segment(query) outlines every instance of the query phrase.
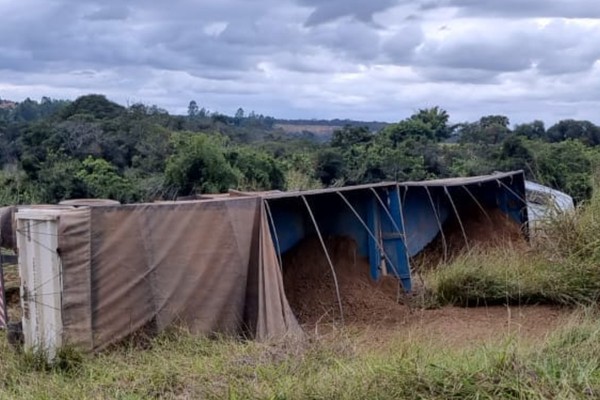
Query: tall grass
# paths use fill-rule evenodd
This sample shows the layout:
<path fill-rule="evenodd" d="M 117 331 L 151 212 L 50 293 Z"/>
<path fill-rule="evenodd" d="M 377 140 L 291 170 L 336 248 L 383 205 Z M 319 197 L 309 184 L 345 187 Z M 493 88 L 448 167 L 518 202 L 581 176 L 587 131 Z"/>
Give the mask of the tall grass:
<path fill-rule="evenodd" d="M 595 398 L 600 395 L 600 321 L 594 312 L 583 312 L 566 323 L 562 330 L 542 341 L 525 343 L 510 335 L 501 342 L 478 347 L 458 348 L 413 337 L 400 336 L 393 337 L 378 348 L 366 347 L 348 331 L 339 332 L 330 337 L 302 344 L 268 344 L 199 338 L 180 332 L 176 335 L 164 335 L 153 340 L 151 348 L 146 350 L 125 347 L 92 357 L 73 354 L 63 356 L 63 365 L 49 366 L 34 357 L 16 353 L 7 347 L 4 339 L 0 335 L 0 399 L 143 399 L 154 398 L 177 399 L 244 399 L 248 398 L 281 399 L 495 399 Z"/>
<path fill-rule="evenodd" d="M 477 248 L 460 256 L 450 264 L 439 268 L 427 274 L 426 280 L 430 285 L 436 301 L 442 304 L 450 304 L 471 306 L 502 303 L 513 304 L 540 303 L 568 305 L 597 303 L 600 296 L 600 192 L 596 191 L 591 199 L 571 213 L 556 215 L 548 220 L 541 231 L 535 233 L 531 248 L 515 247 L 508 243 L 505 247 L 485 248 Z"/>

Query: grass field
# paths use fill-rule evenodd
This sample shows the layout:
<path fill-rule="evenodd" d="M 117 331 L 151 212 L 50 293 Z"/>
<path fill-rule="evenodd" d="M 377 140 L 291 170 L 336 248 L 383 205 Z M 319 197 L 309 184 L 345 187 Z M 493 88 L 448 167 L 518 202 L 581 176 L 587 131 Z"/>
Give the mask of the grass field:
<path fill-rule="evenodd" d="M 556 330 L 531 337 L 508 332 L 484 339 L 461 342 L 446 342 L 442 334 L 428 335 L 421 330 L 390 332 L 381 340 L 373 340 L 372 334 L 380 331 L 335 330 L 323 336 L 300 343 L 270 343 L 242 342 L 231 339 L 212 340 L 192 337 L 184 332 L 171 332 L 153 340 L 149 349 L 142 349 L 126 345 L 94 357 L 66 351 L 57 365 L 49 366 L 39 358 L 29 355 L 18 354 L 8 347 L 4 338 L 0 336 L 0 399 L 142 399 L 151 398 L 184 399 L 193 398 L 340 399 L 397 399 L 504 398 L 519 399 L 596 398 L 600 395 L 600 323 L 594 310 L 586 309 L 561 316 Z"/>

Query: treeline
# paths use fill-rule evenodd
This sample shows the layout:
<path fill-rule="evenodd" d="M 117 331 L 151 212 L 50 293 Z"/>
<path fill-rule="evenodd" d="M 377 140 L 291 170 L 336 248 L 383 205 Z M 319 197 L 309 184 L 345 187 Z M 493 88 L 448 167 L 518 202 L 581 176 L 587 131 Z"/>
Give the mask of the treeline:
<path fill-rule="evenodd" d="M 321 150 L 317 158 L 316 174 L 325 185 L 341 185 L 380 181 L 386 179 L 402 181 L 479 175 L 502 171 L 523 169 L 528 178 L 569 193 L 578 201 L 589 198 L 592 188 L 592 177 L 600 158 L 600 128 L 588 121 L 564 120 L 546 129 L 542 121 L 520 124 L 511 129 L 509 118 L 499 115 L 484 116 L 477 121 L 450 125 L 448 113 L 437 107 L 420 110 L 407 119 L 388 126 L 375 134 L 366 129 L 347 127 L 334 133 L 329 148 Z"/>
<path fill-rule="evenodd" d="M 308 136 L 291 136 L 278 129 L 274 118 L 239 109 L 233 117 L 211 112 L 190 101 L 187 115 L 173 115 L 155 106 L 136 104 L 126 107 L 113 103 L 101 95 L 86 95 L 72 102 L 43 98 L 40 102 L 29 100 L 20 103 L 0 102 L 0 204 L 37 203 L 55 203 L 68 198 L 110 198 L 125 202 L 150 201 L 207 192 L 223 192 L 230 188 L 243 190 L 302 189 L 376 182 L 384 180 L 410 180 L 483 174 L 499 170 L 524 169 L 529 177 L 569 193 L 580 201 L 590 196 L 592 172 L 599 159 L 600 129 L 588 121 L 562 121 L 548 129 L 539 121 L 510 128 L 509 119 L 503 116 L 486 116 L 475 122 L 449 125 L 449 114 L 437 107 L 421 110 L 410 117 L 395 124 L 382 125 L 380 130 L 349 124 L 334 133 L 329 143 L 322 144 Z"/>

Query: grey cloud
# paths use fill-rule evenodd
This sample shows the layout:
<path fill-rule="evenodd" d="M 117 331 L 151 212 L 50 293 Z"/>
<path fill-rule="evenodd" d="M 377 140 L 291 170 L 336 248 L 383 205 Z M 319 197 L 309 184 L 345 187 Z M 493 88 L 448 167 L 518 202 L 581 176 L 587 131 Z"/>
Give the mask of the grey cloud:
<path fill-rule="evenodd" d="M 425 37 L 422 29 L 420 25 L 415 23 L 411 23 L 401 27 L 401 29 L 397 30 L 394 35 L 387 39 L 384 43 L 383 49 L 392 62 L 398 64 L 407 64 L 413 59 L 416 48 L 424 41 Z"/>
<path fill-rule="evenodd" d="M 464 15 L 468 15 L 476 17 L 487 16 L 500 16 L 517 18 L 536 17 L 588 18 L 600 18 L 600 2 L 592 0 L 508 0 L 440 0 L 427 3 L 425 8 L 450 7 L 458 7 Z"/>
<path fill-rule="evenodd" d="M 419 49 L 414 60 L 416 67 L 421 70 L 433 70 L 434 74 L 428 73 L 427 77 L 434 79 L 446 79 L 462 81 L 473 76 L 472 71 L 483 71 L 474 75 L 474 81 L 480 81 L 487 76 L 490 80 L 502 73 L 525 71 L 534 67 L 542 74 L 569 74 L 589 70 L 600 57 L 600 48 L 596 45 L 600 40 L 600 29 L 581 26 L 562 21 L 555 21 L 541 28 L 531 23 L 500 28 L 492 25 L 485 26 L 485 32 L 474 29 L 454 34 L 451 29 L 448 37 L 428 41 Z"/>
<path fill-rule="evenodd" d="M 431 66 L 420 66 L 414 68 L 419 72 L 421 76 L 429 81 L 454 82 L 465 84 L 475 84 L 473 85 L 494 83 L 498 82 L 498 73 L 493 71 L 471 68 L 451 68 Z"/>
<path fill-rule="evenodd" d="M 353 17 L 362 22 L 373 22 L 373 14 L 384 11 L 397 4 L 397 0 L 371 0 L 367 1 L 361 0 L 300 0 L 300 3 L 315 9 L 307 20 L 305 25 L 310 26 L 317 25 L 336 20 L 342 17 L 349 16 Z"/>
<path fill-rule="evenodd" d="M 128 18 L 130 14 L 129 8 L 125 6 L 119 5 L 120 6 L 104 7 L 99 9 L 84 16 L 85 19 L 93 21 L 124 20 Z"/>
<path fill-rule="evenodd" d="M 468 69 L 499 72 L 521 71 L 530 68 L 533 62 L 532 49 L 526 37 L 516 34 L 503 38 L 484 38 L 475 36 L 464 38 L 454 41 L 439 41 L 426 43 L 419 53 L 418 58 L 419 65 L 435 65 L 439 67 L 462 69 Z"/>
<path fill-rule="evenodd" d="M 600 57 L 600 47 L 597 45 L 600 41 L 600 27 L 593 29 L 579 27 L 575 27 L 563 21 L 556 21 L 547 25 L 540 34 L 541 38 L 538 44 L 538 49 L 537 68 L 544 73 L 549 74 L 558 74 L 579 72 L 589 70 Z"/>
<path fill-rule="evenodd" d="M 24 50 L 9 48 L 5 48 L 0 45 L 0 70 L 11 70 L 30 71 L 35 70 L 35 65 L 32 63 L 31 54 L 30 52 Z"/>
<path fill-rule="evenodd" d="M 366 25 L 354 22 L 347 22 L 334 25 L 325 25 L 312 28 L 307 38 L 309 43 L 313 45 L 323 46 L 336 53 L 344 54 L 356 61 L 364 62 L 368 62 L 378 57 L 380 53 L 380 37 L 376 29 Z"/>
<path fill-rule="evenodd" d="M 11 64 L 0 55 L 0 66 L 7 68 L 13 66 L 19 70 L 18 56 L 22 57 L 21 63 L 31 65 L 31 60 L 40 68 L 49 68 L 49 63 L 62 64 L 65 70 L 90 66 L 122 66 L 151 65 L 157 68 L 172 69 L 189 69 L 196 72 L 209 69 L 242 70 L 251 67 L 252 61 L 248 59 L 258 51 L 251 35 L 246 35 L 246 44 L 227 42 L 225 37 L 220 39 L 208 36 L 202 31 L 202 26 L 221 16 L 203 14 L 204 9 L 219 11 L 215 6 L 200 7 L 188 2 L 175 2 L 166 8 L 152 4 L 137 13 L 157 17 L 162 14 L 165 19 L 141 19 L 135 15 L 125 22 L 115 17 L 131 16 L 126 6 L 111 5 L 98 9 L 97 3 L 83 1 L 70 4 L 56 1 L 36 15 L 29 16 L 30 22 L 24 27 L 19 18 L 9 19 L 0 29 L 0 33 L 8 32 L 14 34 L 16 40 L 10 44 L 15 49 L 27 49 L 27 53 L 12 51 Z M 229 1 L 232 12 L 221 12 L 222 16 L 231 19 L 232 25 L 239 26 L 245 22 L 245 17 L 235 13 L 244 11 L 248 2 L 238 2 L 240 7 L 231 7 L 234 2 Z M 280 36 L 277 32 L 265 32 L 262 38 L 272 40 Z M 203 17 L 192 20 L 179 19 L 178 14 L 197 15 Z M 92 25 L 87 22 L 91 18 L 95 20 Z M 213 70 L 206 74 L 217 75 Z M 184 8 L 175 7 L 178 3 Z"/>
<path fill-rule="evenodd" d="M 314 54 L 310 57 L 303 56 L 299 57 L 289 53 L 287 54 L 282 54 L 277 61 L 277 66 L 286 70 L 296 72 L 308 74 L 322 74 L 334 72 L 340 69 L 338 64 L 332 64 L 329 59 L 321 59 L 316 55 Z"/>
<path fill-rule="evenodd" d="M 443 106 L 463 117 L 502 112 L 525 118 L 528 113 L 541 118 L 580 109 L 577 115 L 595 112 L 600 101 L 600 66 L 594 64 L 600 56 L 600 27 L 557 19 L 542 27 L 527 18 L 549 16 L 571 17 L 600 15 L 600 2 L 583 1 L 397 0 L 227 0 L 212 1 L 174 0 L 163 2 L 132 0 L 26 0 L 0 3 L 0 38 L 0 94 L 3 98 L 48 95 L 67 98 L 90 92 L 103 92 L 118 101 L 138 100 L 177 110 L 194 97 L 210 109 L 228 112 L 240 105 L 269 115 L 297 117 L 342 117 L 397 120 L 399 109 L 412 110 L 426 104 Z"/>
<path fill-rule="evenodd" d="M 298 45 L 300 34 L 297 28 L 296 31 L 291 27 L 266 20 L 260 20 L 256 21 L 246 21 L 239 23 L 229 23 L 226 28 L 217 38 L 227 44 L 245 46 L 252 51 L 263 50 L 266 48 L 275 48 L 294 47 Z"/>

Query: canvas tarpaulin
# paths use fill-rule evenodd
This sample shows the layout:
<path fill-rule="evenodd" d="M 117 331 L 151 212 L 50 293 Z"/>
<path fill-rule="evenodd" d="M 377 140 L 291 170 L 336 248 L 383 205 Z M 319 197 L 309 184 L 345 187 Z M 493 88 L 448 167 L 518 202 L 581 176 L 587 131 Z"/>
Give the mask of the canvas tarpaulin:
<path fill-rule="evenodd" d="M 63 275 L 63 334 L 65 341 L 92 350 L 101 349 L 143 328 L 158 332 L 175 323 L 185 326 L 193 333 L 212 333 L 217 332 L 248 335 L 260 339 L 290 334 L 301 334 L 301 330 L 286 300 L 280 270 L 265 214 L 263 200 L 256 197 L 186 202 L 113 206 L 86 207 L 62 213 L 59 225 L 59 251 L 61 256 Z"/>

